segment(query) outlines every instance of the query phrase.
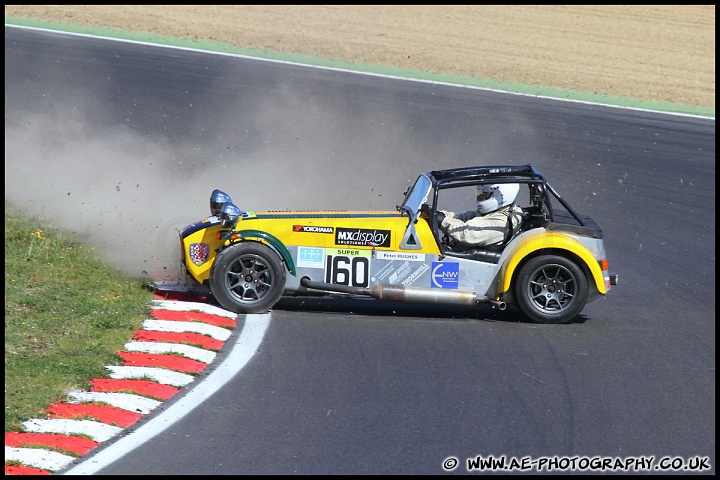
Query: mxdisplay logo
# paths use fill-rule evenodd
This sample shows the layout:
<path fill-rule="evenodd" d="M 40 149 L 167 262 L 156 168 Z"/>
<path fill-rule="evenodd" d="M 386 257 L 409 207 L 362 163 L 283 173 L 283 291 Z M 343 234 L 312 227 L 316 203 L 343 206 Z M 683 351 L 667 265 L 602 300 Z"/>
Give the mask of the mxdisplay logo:
<path fill-rule="evenodd" d="M 336 228 L 335 244 L 340 245 L 356 245 L 363 246 L 386 247 L 391 247 L 390 238 L 391 231 L 387 230 L 348 229 L 348 228 Z"/>
<path fill-rule="evenodd" d="M 333 228 L 331 227 L 317 226 L 295 225 L 293 227 L 293 232 L 319 233 L 329 234 L 333 234 Z"/>

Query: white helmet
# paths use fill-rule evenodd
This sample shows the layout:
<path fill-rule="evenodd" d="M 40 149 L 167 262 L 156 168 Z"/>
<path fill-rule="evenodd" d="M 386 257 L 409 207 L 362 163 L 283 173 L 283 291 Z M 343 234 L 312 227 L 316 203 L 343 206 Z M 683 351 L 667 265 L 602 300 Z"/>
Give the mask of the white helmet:
<path fill-rule="evenodd" d="M 500 208 L 514 203 L 519 192 L 520 184 L 496 184 L 494 185 L 478 185 L 476 201 L 477 203 L 477 210 L 482 214 L 490 213 Z"/>

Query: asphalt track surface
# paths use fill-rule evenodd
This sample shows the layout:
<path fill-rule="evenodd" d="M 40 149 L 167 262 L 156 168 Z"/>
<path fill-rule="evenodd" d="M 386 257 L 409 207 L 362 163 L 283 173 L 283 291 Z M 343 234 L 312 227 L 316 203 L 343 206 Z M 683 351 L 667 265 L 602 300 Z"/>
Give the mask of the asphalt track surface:
<path fill-rule="evenodd" d="M 501 314 L 490 308 L 459 310 L 344 299 L 283 300 L 273 311 L 258 350 L 242 371 L 170 426 L 96 472 L 100 474 L 444 474 L 443 461 L 452 456 L 460 461 L 454 473 L 465 473 L 466 459 L 489 455 L 510 457 L 707 458 L 715 472 L 715 120 L 538 98 L 180 50 L 5 28 L 5 109 L 6 125 L 19 115 L 55 107 L 54 99 L 92 92 L 101 126 L 109 131 L 122 124 L 149 139 L 204 144 L 213 136 L 249 131 L 241 149 L 222 158 L 233 167 L 212 177 L 210 151 L 202 175 L 221 183 L 231 170 L 246 179 L 263 167 L 238 151 L 262 152 L 262 146 L 276 141 L 279 152 L 293 152 L 294 139 L 274 137 L 273 132 L 325 130 L 338 144 L 332 164 L 314 165 L 310 175 L 299 164 L 312 147 L 298 146 L 297 165 L 283 164 L 287 175 L 301 175 L 311 188 L 353 177 L 360 183 L 371 173 L 405 181 L 422 171 L 476 164 L 533 163 L 578 211 L 590 213 L 603 228 L 610 266 L 621 278 L 606 298 L 589 304 L 574 324 L 538 325 L 523 321 L 512 308 Z M 274 107 L 262 120 L 242 113 L 262 110 Z M 229 116 L 223 108 L 229 98 L 237 112 Z M 184 398 L 177 395 L 162 408 L 171 409 Z M 322 124 L 323 112 L 335 114 L 332 124 Z M 301 125 L 310 116 L 321 125 Z M 391 209 L 401 198 L 385 198 Z M 198 173 L 185 163 L 186 176 Z M 271 203 L 273 186 L 264 193 Z"/>

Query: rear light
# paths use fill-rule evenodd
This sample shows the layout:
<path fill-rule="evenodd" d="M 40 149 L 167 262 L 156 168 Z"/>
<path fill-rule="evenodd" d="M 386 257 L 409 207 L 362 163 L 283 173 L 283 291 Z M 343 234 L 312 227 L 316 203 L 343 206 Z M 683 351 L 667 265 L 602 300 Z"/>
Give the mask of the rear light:
<path fill-rule="evenodd" d="M 617 275 L 608 273 L 609 265 L 607 259 L 604 258 L 598 261 L 598 262 L 602 272 L 603 272 L 604 276 L 603 276 L 606 289 L 608 292 L 611 288 L 611 285 L 617 285 Z"/>
<path fill-rule="evenodd" d="M 603 258 L 603 259 L 599 261 L 600 267 L 602 271 L 608 271 L 609 268 L 607 259 Z"/>

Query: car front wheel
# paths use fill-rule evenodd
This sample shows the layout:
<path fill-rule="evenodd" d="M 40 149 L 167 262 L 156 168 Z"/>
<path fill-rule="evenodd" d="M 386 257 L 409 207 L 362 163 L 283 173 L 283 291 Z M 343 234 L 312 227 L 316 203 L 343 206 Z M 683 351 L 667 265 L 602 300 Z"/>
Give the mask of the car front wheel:
<path fill-rule="evenodd" d="M 585 305 L 588 293 L 588 281 L 582 269 L 574 262 L 564 257 L 555 255 L 542 255 L 529 260 L 520 270 L 515 285 L 515 293 L 518 304 L 525 315 L 537 323 L 552 324 L 568 323 L 578 315 Z"/>
<path fill-rule="evenodd" d="M 268 311 L 282 296 L 285 286 L 286 275 L 284 267 L 279 257 L 268 247 L 259 243 L 243 242 L 227 248 L 217 255 L 212 267 L 209 280 L 211 291 L 220 304 L 225 308 L 236 313 L 259 313 Z"/>

